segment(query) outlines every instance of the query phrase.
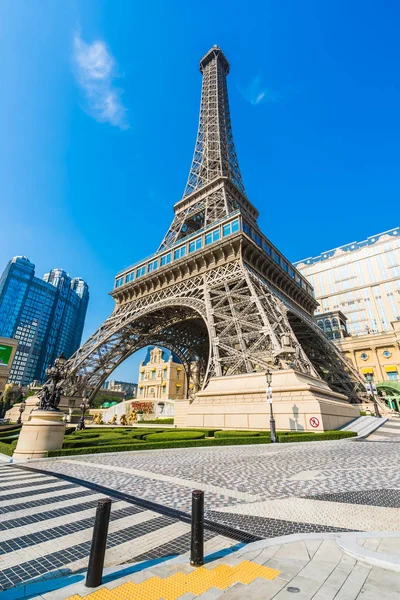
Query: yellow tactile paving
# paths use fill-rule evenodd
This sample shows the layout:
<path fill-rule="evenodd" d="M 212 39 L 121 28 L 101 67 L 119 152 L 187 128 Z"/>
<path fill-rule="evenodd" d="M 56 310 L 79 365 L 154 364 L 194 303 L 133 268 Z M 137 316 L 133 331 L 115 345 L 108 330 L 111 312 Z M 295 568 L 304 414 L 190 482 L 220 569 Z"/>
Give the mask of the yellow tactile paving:
<path fill-rule="evenodd" d="M 76 594 L 66 600 L 117 600 L 177 600 L 187 592 L 197 595 L 201 595 L 213 587 L 224 590 L 235 583 L 251 584 L 258 576 L 268 580 L 274 580 L 280 572 L 271 568 L 244 560 L 234 567 L 229 565 L 221 564 L 211 569 L 204 567 L 196 569 L 189 573 L 178 572 L 164 579 L 154 576 L 138 584 L 130 582 L 121 585 L 111 590 L 103 588 L 83 597 Z"/>

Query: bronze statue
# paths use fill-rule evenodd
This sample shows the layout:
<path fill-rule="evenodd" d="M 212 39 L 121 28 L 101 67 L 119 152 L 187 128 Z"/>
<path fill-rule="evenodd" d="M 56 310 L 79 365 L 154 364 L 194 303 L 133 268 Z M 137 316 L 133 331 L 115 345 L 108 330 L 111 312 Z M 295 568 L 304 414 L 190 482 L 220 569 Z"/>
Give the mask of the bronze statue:
<path fill-rule="evenodd" d="M 62 383 L 64 378 L 66 358 L 62 354 L 54 361 L 54 365 L 47 369 L 46 374 L 49 378 L 45 383 L 39 393 L 39 405 L 38 410 L 42 410 L 59 411 L 58 407 L 61 399 Z"/>

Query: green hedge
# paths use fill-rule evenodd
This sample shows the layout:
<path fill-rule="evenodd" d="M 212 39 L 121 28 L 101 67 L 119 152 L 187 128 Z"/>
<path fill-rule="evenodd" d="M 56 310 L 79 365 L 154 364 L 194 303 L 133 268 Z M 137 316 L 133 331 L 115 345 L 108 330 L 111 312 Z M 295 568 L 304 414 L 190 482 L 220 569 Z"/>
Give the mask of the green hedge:
<path fill-rule="evenodd" d="M 224 430 L 222 431 L 217 431 L 215 432 L 215 436 L 216 438 L 220 438 L 245 437 L 250 437 L 261 436 L 264 432 L 264 436 L 270 432 L 252 431 L 229 430 Z"/>
<path fill-rule="evenodd" d="M 211 446 L 249 445 L 252 444 L 266 444 L 270 443 L 270 437 L 254 436 L 256 437 L 240 438 L 201 439 L 193 440 L 185 440 L 158 442 L 150 442 L 131 444 L 124 444 L 113 446 L 102 446 L 76 449 L 54 450 L 48 452 L 48 457 L 63 456 L 86 454 L 104 453 L 128 451 L 163 449 Z"/>
<path fill-rule="evenodd" d="M 65 431 L 65 435 L 69 435 L 73 434 L 76 430 L 76 428 L 71 426 L 72 427 L 67 427 Z"/>
<path fill-rule="evenodd" d="M 6 443 L 0 442 L 0 453 L 5 455 L 12 456 L 16 446 L 18 440 L 14 440 L 14 441 L 10 443 Z"/>
<path fill-rule="evenodd" d="M 115 436 L 104 436 L 95 439 L 83 440 L 75 440 L 77 441 L 64 440 L 63 448 L 78 448 L 93 447 L 107 445 L 116 445 L 132 443 L 143 443 L 142 439 L 139 438 L 141 437 L 133 436 L 127 439 L 121 439 L 121 437 Z"/>
<path fill-rule="evenodd" d="M 102 435 L 99 433 L 88 433 L 82 434 L 81 432 L 78 432 L 67 435 L 66 433 L 66 437 L 70 437 L 72 439 L 91 439 L 98 438 Z M 113 433 L 109 432 L 109 435 Z"/>
<path fill-rule="evenodd" d="M 145 438 L 146 442 L 150 441 L 154 442 L 173 441 L 178 440 L 205 439 L 205 434 L 198 431 L 192 431 L 176 432 L 172 431 L 163 433 L 146 435 Z"/>
<path fill-rule="evenodd" d="M 0 439 L 1 442 L 8 443 L 12 442 L 13 440 L 17 440 L 19 436 L 19 431 L 17 434 L 6 436 L 2 436 Z"/>
<path fill-rule="evenodd" d="M 8 426 L 5 428 L 0 430 L 0 440 L 13 434 L 19 434 L 20 430 L 21 430 L 21 426 L 17 426 L 13 425 L 12 426 Z"/>
<path fill-rule="evenodd" d="M 290 435 L 282 435 L 278 433 L 278 438 L 280 443 L 302 442 L 315 441 L 320 441 L 335 440 L 353 437 L 357 436 L 357 433 L 349 431 L 327 431 L 322 433 L 316 433 L 312 432 L 300 434 Z"/>
<path fill-rule="evenodd" d="M 173 417 L 171 418 L 158 419 L 150 420 L 145 420 L 141 421 L 142 423 L 147 424 L 172 424 L 174 423 L 174 419 Z"/>

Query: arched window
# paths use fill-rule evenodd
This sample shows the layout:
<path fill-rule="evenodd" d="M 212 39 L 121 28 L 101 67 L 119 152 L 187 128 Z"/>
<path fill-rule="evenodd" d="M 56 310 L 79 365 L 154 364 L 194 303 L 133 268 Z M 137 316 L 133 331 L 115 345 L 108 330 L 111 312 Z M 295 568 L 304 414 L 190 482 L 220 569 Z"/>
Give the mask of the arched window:
<path fill-rule="evenodd" d="M 331 329 L 331 324 L 330 319 L 325 319 L 324 322 L 325 327 L 326 331 L 327 329 Z"/>
<path fill-rule="evenodd" d="M 324 324 L 323 320 L 318 320 L 317 323 L 319 327 L 323 330 L 324 328 Z"/>
<path fill-rule="evenodd" d="M 334 328 L 338 328 L 339 327 L 339 323 L 337 318 L 333 318 L 332 321 L 332 325 Z"/>

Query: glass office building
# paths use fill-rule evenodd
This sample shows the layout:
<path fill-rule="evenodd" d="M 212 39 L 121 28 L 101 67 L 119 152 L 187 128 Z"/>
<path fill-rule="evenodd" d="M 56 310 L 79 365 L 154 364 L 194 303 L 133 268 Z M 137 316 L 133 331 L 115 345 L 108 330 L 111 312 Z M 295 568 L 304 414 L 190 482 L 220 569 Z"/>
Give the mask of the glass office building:
<path fill-rule="evenodd" d="M 26 385 L 35 380 L 43 382 L 46 376 L 45 372 L 47 368 L 62 351 L 68 359 L 80 346 L 89 297 L 88 285 L 80 278 L 72 278 L 63 270 L 55 269 L 44 275 L 43 280 L 35 276 L 35 265 L 25 257 L 14 257 L 7 265 L 0 279 L 0 336 L 16 338 L 19 342 L 14 361 L 11 369 L 9 381 L 17 384 Z"/>

